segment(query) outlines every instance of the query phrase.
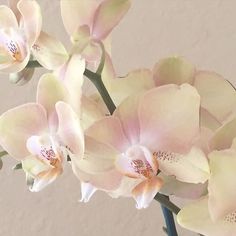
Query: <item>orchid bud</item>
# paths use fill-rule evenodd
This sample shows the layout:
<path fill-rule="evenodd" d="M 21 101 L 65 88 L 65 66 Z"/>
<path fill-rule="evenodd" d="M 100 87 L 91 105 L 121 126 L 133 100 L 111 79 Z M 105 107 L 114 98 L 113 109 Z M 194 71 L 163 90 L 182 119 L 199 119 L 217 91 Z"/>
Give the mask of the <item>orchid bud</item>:
<path fill-rule="evenodd" d="M 17 73 L 10 73 L 9 78 L 9 80 L 10 82 L 18 85 L 21 86 L 25 84 L 30 80 L 31 80 L 32 77 L 34 73 L 34 70 L 36 69 L 32 68 L 26 68 L 21 71 Z"/>

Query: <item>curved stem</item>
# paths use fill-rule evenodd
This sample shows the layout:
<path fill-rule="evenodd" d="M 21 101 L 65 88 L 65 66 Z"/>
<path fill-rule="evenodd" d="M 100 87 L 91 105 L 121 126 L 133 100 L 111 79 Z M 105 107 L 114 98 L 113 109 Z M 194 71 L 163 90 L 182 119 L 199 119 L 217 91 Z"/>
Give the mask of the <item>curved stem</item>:
<path fill-rule="evenodd" d="M 94 84 L 102 98 L 106 105 L 111 115 L 115 111 L 116 107 L 109 94 L 105 86 L 102 81 L 101 75 L 95 73 L 87 69 L 85 69 L 84 75 Z"/>

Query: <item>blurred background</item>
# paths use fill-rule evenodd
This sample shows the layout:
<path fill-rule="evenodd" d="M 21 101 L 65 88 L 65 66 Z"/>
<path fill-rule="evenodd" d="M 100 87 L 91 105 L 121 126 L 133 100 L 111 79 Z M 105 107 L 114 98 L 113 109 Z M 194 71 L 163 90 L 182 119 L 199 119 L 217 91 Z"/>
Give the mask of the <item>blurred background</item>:
<path fill-rule="evenodd" d="M 124 75 L 135 68 L 144 67 L 152 68 L 156 61 L 163 57 L 177 55 L 185 57 L 199 68 L 216 71 L 235 84 L 236 80 L 236 17 L 235 12 L 236 4 L 235 0 L 151 0 L 145 1 L 133 0 L 132 7 L 126 16 L 113 32 L 113 44 L 112 48 L 113 60 L 118 75 Z M 118 199 L 114 200 L 102 193 L 96 193 L 88 204 L 79 203 L 80 195 L 80 186 L 78 181 L 71 171 L 69 166 L 65 169 L 65 173 L 46 189 L 39 193 L 32 193 L 28 191 L 23 172 L 10 170 L 17 162 L 7 157 L 4 160 L 4 166 L 0 173 L 0 236 L 55 236 L 147 236 L 154 235 L 162 236 L 166 234 L 162 231 L 163 221 L 159 204 L 155 200 L 147 210 L 136 210 L 135 203 L 132 199 Z M 0 113 L 15 106 L 28 102 L 35 101 L 35 92 L 38 79 L 44 70 L 38 68 L 34 77 L 27 85 L 20 87 L 10 84 L 7 75 L 0 75 Z M 55 36 L 68 45 L 68 37 L 63 27 L 60 16 L 59 0 L 39 0 L 44 18 L 43 29 Z M 178 228 L 179 236 L 185 236 L 197 235 L 186 230 Z M 179 205 L 184 204 L 178 199 L 173 199 Z M 0 4 L 6 4 L 6 1 L 0 0 Z"/>

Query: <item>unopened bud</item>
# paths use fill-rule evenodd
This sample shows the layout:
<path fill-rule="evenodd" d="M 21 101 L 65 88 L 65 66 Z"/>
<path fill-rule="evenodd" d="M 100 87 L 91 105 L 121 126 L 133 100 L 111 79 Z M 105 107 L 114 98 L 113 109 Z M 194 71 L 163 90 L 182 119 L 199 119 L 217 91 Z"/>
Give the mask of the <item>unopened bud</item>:
<path fill-rule="evenodd" d="M 33 76 L 34 72 L 35 69 L 33 68 L 26 68 L 21 71 L 17 73 L 10 73 L 9 78 L 9 80 L 10 82 L 18 85 L 21 86 L 25 84 L 30 81 Z"/>

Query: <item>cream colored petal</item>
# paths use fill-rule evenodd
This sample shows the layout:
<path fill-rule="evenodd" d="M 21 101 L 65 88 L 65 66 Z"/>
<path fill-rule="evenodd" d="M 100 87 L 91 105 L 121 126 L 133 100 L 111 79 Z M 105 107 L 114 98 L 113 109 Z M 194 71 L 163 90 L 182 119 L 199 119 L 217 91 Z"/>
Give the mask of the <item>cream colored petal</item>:
<path fill-rule="evenodd" d="M 159 168 L 164 174 L 172 176 L 175 176 L 177 180 L 189 183 L 203 183 L 208 180 L 210 173 L 208 161 L 205 155 L 201 149 L 193 147 L 190 151 L 190 152 L 184 155 L 177 154 L 173 153 L 165 152 L 160 151 L 156 153 L 157 159 L 159 164 Z"/>
<path fill-rule="evenodd" d="M 236 118 L 233 119 L 226 123 L 216 130 L 211 140 L 210 141 L 210 146 L 212 150 L 218 150 L 230 148 L 232 144 L 233 139 L 236 137 Z"/>
<path fill-rule="evenodd" d="M 92 34 L 95 39 L 101 40 L 107 37 L 108 35 L 112 30 L 120 21 L 129 9 L 132 3 L 128 0 L 104 0 L 99 6 L 94 16 L 93 26 L 92 30 Z"/>
<path fill-rule="evenodd" d="M 195 78 L 194 85 L 198 91 L 201 97 L 201 106 L 207 110 L 221 122 L 229 117 L 235 112 L 236 108 L 236 92 L 229 82 L 216 73 L 204 71 L 201 71 L 196 74 Z"/>
<path fill-rule="evenodd" d="M 22 159 L 29 155 L 29 153 L 26 147 L 26 142 L 29 137 L 33 135 L 39 135 L 47 130 L 48 126 L 47 125 L 47 118 L 45 109 L 39 104 L 29 103 L 30 104 L 25 104 L 9 110 L 1 115 L 0 120 L 0 143 L 4 150 L 5 150 L 13 157 L 17 159 Z"/>
<path fill-rule="evenodd" d="M 20 12 L 22 16 L 23 22 L 23 27 L 26 34 L 29 45 L 32 46 L 38 37 L 40 33 L 42 26 L 42 19 L 41 10 L 39 4 L 34 0 L 28 1 L 30 0 L 20 0 L 17 5 L 18 9 Z"/>
<path fill-rule="evenodd" d="M 69 57 L 67 52 L 65 48 L 61 42 L 57 39 L 53 37 L 45 32 L 41 31 L 40 35 L 39 36 L 32 47 L 32 51 L 34 56 L 41 65 L 46 68 L 50 70 L 54 70 L 66 63 Z"/>
<path fill-rule="evenodd" d="M 209 155 L 210 161 L 210 167 L 211 173 L 209 181 L 208 189 L 209 193 L 209 210 L 211 217 L 215 220 L 223 217 L 236 209 L 236 202 L 235 204 L 236 192 L 234 191 L 236 188 L 236 184 L 234 180 L 236 176 L 236 151 L 232 149 L 221 151 L 214 151 Z"/>
<path fill-rule="evenodd" d="M 18 23 L 14 13 L 13 12 L 10 8 L 4 5 L 1 5 L 0 8 L 0 28 L 8 28 L 13 27 L 11 28 L 16 28 L 18 27 Z"/>
<path fill-rule="evenodd" d="M 172 85 L 167 85 L 152 89 L 145 93 L 140 102 L 139 110 L 140 132 L 140 143 L 146 146 L 154 152 L 160 150 L 179 153 L 188 152 L 193 143 L 199 135 L 199 118 L 200 98 L 195 88 L 187 84 L 180 85 L 182 86 Z"/>
<path fill-rule="evenodd" d="M 84 202 L 85 203 L 89 201 L 92 196 L 97 190 L 97 188 L 96 188 L 92 185 L 89 183 L 81 182 L 81 197 L 80 202 Z"/>
<path fill-rule="evenodd" d="M 177 221 L 179 225 L 185 228 L 200 234 L 208 236 L 232 236 L 236 234 L 236 229 L 235 214 L 230 215 L 225 217 L 224 219 L 214 222 L 211 219 L 208 210 L 208 198 L 206 197 L 198 200 L 186 206 L 178 213 L 177 217 Z"/>
<path fill-rule="evenodd" d="M 154 66 L 153 71 L 153 75 L 156 85 L 158 86 L 166 84 L 175 84 L 180 85 L 184 83 L 187 83 L 192 84 L 193 82 L 195 71 L 195 67 L 190 63 L 184 59 L 180 57 L 169 57 L 161 60 Z"/>

